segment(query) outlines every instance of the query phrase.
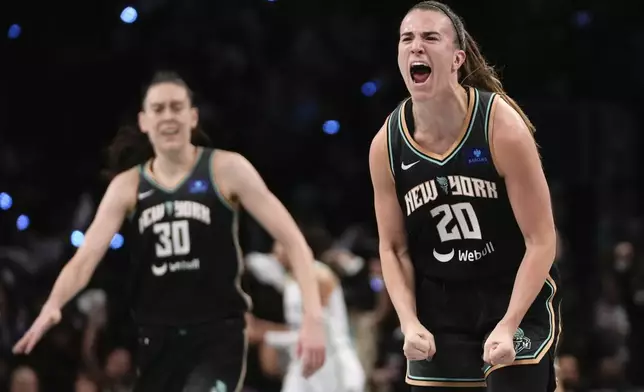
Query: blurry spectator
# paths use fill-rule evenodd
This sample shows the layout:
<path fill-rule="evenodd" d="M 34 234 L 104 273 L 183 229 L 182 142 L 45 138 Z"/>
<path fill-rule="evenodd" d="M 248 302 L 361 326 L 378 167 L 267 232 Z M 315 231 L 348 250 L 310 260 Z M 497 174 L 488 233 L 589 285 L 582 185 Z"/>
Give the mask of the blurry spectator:
<path fill-rule="evenodd" d="M 333 268 L 341 278 L 350 317 L 350 322 L 353 332 L 356 350 L 368 380 L 370 380 L 378 357 L 378 344 L 380 337 L 381 323 L 391 310 L 389 297 L 384 285 L 379 259 L 374 257 L 366 261 L 362 258 L 345 249 L 334 248 L 329 250 L 322 256 L 322 260 Z"/>
<path fill-rule="evenodd" d="M 127 349 L 120 347 L 116 347 L 108 353 L 104 366 L 101 366 L 101 362 L 96 350 L 98 337 L 100 333 L 107 324 L 106 306 L 104 302 L 95 302 L 88 305 L 87 322 L 83 337 L 82 350 L 82 356 L 85 366 L 88 371 L 87 375 L 93 383 L 99 386 L 103 392 L 127 392 L 132 390 L 134 378 L 134 373 L 131 355 Z M 82 299 L 93 298 L 86 293 Z M 77 385 L 79 380 L 77 377 Z"/>
<path fill-rule="evenodd" d="M 625 242 L 618 242 L 614 249 L 613 269 L 620 277 L 628 274 L 632 270 L 634 263 L 634 248 L 632 243 L 624 241 Z"/>
<path fill-rule="evenodd" d="M 628 274 L 632 277 L 630 280 L 630 296 L 628 304 L 630 305 L 628 312 L 633 331 L 638 331 L 631 334 L 631 339 L 629 345 L 631 353 L 631 359 L 630 368 L 628 372 L 628 378 L 637 385 L 644 385 L 644 372 L 641 370 L 644 369 L 644 333 L 640 332 L 644 330 L 644 263 L 641 257 L 633 256 L 633 266 Z"/>
<path fill-rule="evenodd" d="M 80 373 L 77 378 L 74 385 L 74 392 L 101 392 L 98 386 L 90 377 L 83 373 Z"/>
<path fill-rule="evenodd" d="M 556 369 L 558 382 L 559 391 L 564 392 L 587 392 L 587 387 L 581 377 L 578 360 L 575 356 L 567 354 L 558 357 Z"/>
<path fill-rule="evenodd" d="M 284 323 L 284 312 L 281 294 L 284 286 L 285 272 L 281 265 L 272 255 L 256 252 L 247 255 L 245 260 L 246 272 L 242 277 L 242 286 L 245 292 L 250 295 L 253 300 L 253 314 L 258 318 L 277 323 Z M 279 392 L 281 388 L 281 382 L 284 368 L 280 367 L 277 352 L 265 349 L 264 345 L 258 344 L 262 337 L 253 335 L 249 337 L 249 349 L 247 357 L 247 369 L 245 385 L 245 391 L 260 392 Z M 276 366 L 267 367 L 268 363 Z"/>
<path fill-rule="evenodd" d="M 621 359 L 614 357 L 603 357 L 599 364 L 598 378 L 593 388 L 600 388 L 603 390 L 608 390 L 620 392 L 623 391 L 625 392 L 630 389 L 630 385 L 625 378 L 625 370 L 624 363 Z"/>
<path fill-rule="evenodd" d="M 635 248 L 631 242 L 623 241 L 617 243 L 613 250 L 612 269 L 611 274 L 615 277 L 619 292 L 620 300 L 624 305 L 629 315 L 631 314 L 634 299 L 633 294 L 634 294 L 633 285 L 637 270 L 637 266 L 635 263 Z"/>
<path fill-rule="evenodd" d="M 613 356 L 618 360 L 624 362 L 628 360 L 628 350 L 626 346 L 627 337 L 629 336 L 631 328 L 627 312 L 621 300 L 619 288 L 615 279 L 607 276 L 602 279 L 602 287 L 601 296 L 595 307 L 595 326 L 597 330 L 596 336 L 598 344 L 599 353 L 602 357 L 607 356 Z"/>
<path fill-rule="evenodd" d="M 26 366 L 22 366 L 15 369 L 12 374 L 10 387 L 9 392 L 40 392 L 39 384 L 39 380 L 36 372 L 31 368 Z"/>
<path fill-rule="evenodd" d="M 405 377 L 407 365 L 407 361 L 402 352 L 402 346 L 404 341 L 404 337 L 398 323 L 397 316 L 394 311 L 388 314 L 386 323 L 389 328 L 384 328 L 379 344 L 379 354 L 376 368 L 372 374 L 372 388 L 373 392 L 389 392 L 408 391 L 408 387 L 405 382 Z"/>

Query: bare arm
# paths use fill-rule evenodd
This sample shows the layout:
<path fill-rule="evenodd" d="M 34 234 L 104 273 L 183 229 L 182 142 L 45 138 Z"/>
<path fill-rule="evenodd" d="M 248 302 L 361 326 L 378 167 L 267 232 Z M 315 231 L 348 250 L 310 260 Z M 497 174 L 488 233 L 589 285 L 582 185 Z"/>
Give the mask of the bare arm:
<path fill-rule="evenodd" d="M 321 302 L 323 307 L 327 307 L 329 303 L 330 298 L 333 292 L 340 284 L 336 276 L 328 266 L 324 266 L 320 268 L 316 268 L 316 275 L 320 290 Z"/>
<path fill-rule="evenodd" d="M 219 185 L 221 190 L 228 198 L 238 200 L 249 213 L 266 229 L 273 238 L 284 246 L 295 277 L 302 291 L 305 314 L 316 319 L 321 319 L 322 315 L 319 290 L 316 281 L 312 252 L 292 217 L 282 204 L 267 187 L 255 168 L 245 158 L 238 154 L 225 151 L 218 151 L 214 163 L 215 177 L 221 179 Z"/>
<path fill-rule="evenodd" d="M 493 121 L 491 132 L 492 150 L 496 167 L 500 175 L 504 177 L 510 202 L 516 219 L 525 239 L 526 252 L 517 274 L 510 302 L 506 313 L 501 323 L 505 324 L 512 330 L 516 330 L 531 305 L 542 288 L 554 261 L 556 250 L 556 235 L 549 191 L 534 138 L 521 118 L 504 100 L 497 98 L 497 108 Z"/>
<path fill-rule="evenodd" d="M 395 186 L 388 162 L 388 156 L 386 148 L 386 130 L 384 125 L 372 142 L 370 150 L 370 169 L 374 192 L 374 203 L 379 235 L 380 256 L 384 281 L 404 331 L 407 324 L 418 322 L 415 303 L 413 267 L 409 258 L 402 214 L 396 195 Z"/>
<path fill-rule="evenodd" d="M 45 306 L 51 306 L 60 309 L 81 290 L 87 285 L 98 264 L 104 255 L 115 233 L 119 230 L 128 211 L 134 208 L 136 201 L 136 190 L 138 182 L 138 176 L 135 170 L 130 170 L 119 175 L 111 182 L 99 206 L 95 217 L 87 231 L 83 243 L 75 254 L 65 266 L 58 277 L 47 301 Z"/>
<path fill-rule="evenodd" d="M 322 306 L 327 307 L 332 292 L 338 287 L 339 283 L 337 279 L 331 270 L 327 268 L 316 268 L 316 273 L 317 281 L 319 285 Z M 247 322 L 252 328 L 255 333 L 262 337 L 258 340 L 262 340 L 267 331 L 289 331 L 291 328 L 286 324 L 255 318 L 253 315 L 247 314 Z"/>

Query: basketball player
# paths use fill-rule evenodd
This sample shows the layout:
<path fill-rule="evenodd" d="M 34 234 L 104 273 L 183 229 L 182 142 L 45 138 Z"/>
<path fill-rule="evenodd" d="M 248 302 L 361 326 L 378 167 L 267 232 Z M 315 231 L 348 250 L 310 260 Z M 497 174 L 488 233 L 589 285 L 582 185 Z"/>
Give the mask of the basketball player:
<path fill-rule="evenodd" d="M 296 282 L 288 274 L 282 287 L 286 326 L 257 319 L 250 323 L 263 337 L 264 351 L 270 347 L 276 350 L 288 350 L 291 358 L 283 381 L 282 392 L 363 392 L 365 383 L 365 375 L 356 352 L 351 341 L 347 311 L 343 291 L 337 278 L 328 266 L 318 262 L 316 272 L 322 300 L 327 339 L 326 360 L 324 366 L 315 374 L 307 379 L 302 376 L 302 363 L 294 351 L 295 342 L 293 333 L 301 326 L 303 317 L 302 308 L 302 293 Z M 290 272 L 288 257 L 284 247 L 276 242 L 273 248 L 273 256 Z"/>
<path fill-rule="evenodd" d="M 400 320 L 405 339 L 403 349 L 408 361 L 407 381 L 414 391 L 467 388 L 503 392 L 542 392 L 555 390 L 553 358 L 559 331 L 557 275 L 553 263 L 555 252 L 555 232 L 548 188 L 533 135 L 533 126 L 517 104 L 506 95 L 499 80 L 456 14 L 444 4 L 425 0 L 413 7 L 401 22 L 398 59 L 399 68 L 410 95 L 390 115 L 372 142 L 370 153 L 370 167 L 375 196 L 375 208 L 379 230 L 381 259 L 385 282 Z"/>
<path fill-rule="evenodd" d="M 244 317 L 251 303 L 240 288 L 241 252 L 237 239 L 238 213 L 243 206 L 279 241 L 284 244 L 295 275 L 302 288 L 305 312 L 299 343 L 304 376 L 309 376 L 323 365 L 325 348 L 321 306 L 312 253 L 289 213 L 268 189 L 252 165 L 239 154 L 196 146 L 191 141 L 197 129 L 198 113 L 192 102 L 192 92 L 181 78 L 171 73 L 160 73 L 155 77 L 146 91 L 139 119 L 140 133 L 119 135 L 111 152 L 128 160 L 132 156 L 143 157 L 142 163 L 117 175 L 111 182 L 80 248 L 63 269 L 38 317 L 25 335 L 14 347 L 14 353 L 29 353 L 49 328 L 61 320 L 61 308 L 86 285 L 114 235 L 127 217 L 132 226 L 135 268 L 132 302 L 135 322 L 139 330 L 138 370 L 140 374 L 134 390 L 160 392 L 199 391 L 240 391 L 244 377 L 246 344 Z"/>

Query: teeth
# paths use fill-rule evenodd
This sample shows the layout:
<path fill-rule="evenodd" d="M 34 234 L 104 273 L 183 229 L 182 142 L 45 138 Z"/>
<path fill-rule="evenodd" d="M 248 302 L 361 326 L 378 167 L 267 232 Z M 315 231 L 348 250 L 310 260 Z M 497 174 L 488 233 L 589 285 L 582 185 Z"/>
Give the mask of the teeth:
<path fill-rule="evenodd" d="M 416 61 L 411 63 L 411 66 L 428 66 L 428 64 L 423 62 Z"/>

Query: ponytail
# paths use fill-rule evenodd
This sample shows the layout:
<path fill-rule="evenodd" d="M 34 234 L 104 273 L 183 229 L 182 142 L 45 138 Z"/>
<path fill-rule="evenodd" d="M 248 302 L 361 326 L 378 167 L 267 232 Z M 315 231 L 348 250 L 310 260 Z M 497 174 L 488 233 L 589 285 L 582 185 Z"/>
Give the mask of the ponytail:
<path fill-rule="evenodd" d="M 459 70 L 459 81 L 461 84 L 496 93 L 504 99 L 521 117 L 531 132 L 534 133 L 536 128 L 515 100 L 508 96 L 503 87 L 501 80 L 493 67 L 489 65 L 480 51 L 478 44 L 466 30 L 464 32 L 466 59 L 464 63 Z"/>
<path fill-rule="evenodd" d="M 147 135 L 139 130 L 137 126 L 125 126 L 119 129 L 115 137 L 107 150 L 107 168 L 104 174 L 110 180 L 120 173 L 132 167 L 145 162 L 154 157 L 154 152 Z"/>

